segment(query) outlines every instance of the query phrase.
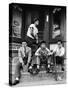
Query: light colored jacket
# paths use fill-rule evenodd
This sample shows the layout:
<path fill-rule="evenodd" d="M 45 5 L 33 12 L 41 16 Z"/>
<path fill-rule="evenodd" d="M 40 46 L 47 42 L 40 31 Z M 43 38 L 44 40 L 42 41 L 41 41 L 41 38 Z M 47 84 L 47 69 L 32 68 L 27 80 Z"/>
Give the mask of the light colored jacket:
<path fill-rule="evenodd" d="M 18 54 L 19 60 L 22 64 L 23 62 L 23 58 L 26 57 L 27 54 L 28 60 L 29 63 L 31 59 L 31 48 L 27 46 L 26 49 L 26 54 L 24 50 L 25 50 L 24 47 L 20 47 L 18 51 Z"/>
<path fill-rule="evenodd" d="M 56 46 L 53 52 L 55 52 L 55 56 L 64 56 L 65 52 L 65 50 L 63 46 L 60 48 L 57 46 Z"/>

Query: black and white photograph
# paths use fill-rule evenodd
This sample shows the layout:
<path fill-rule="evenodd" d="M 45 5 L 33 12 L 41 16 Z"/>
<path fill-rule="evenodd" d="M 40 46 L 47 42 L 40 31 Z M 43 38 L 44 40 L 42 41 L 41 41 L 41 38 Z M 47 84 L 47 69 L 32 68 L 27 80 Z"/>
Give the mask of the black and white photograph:
<path fill-rule="evenodd" d="M 16 3 L 10 3 L 9 6 L 9 85 L 11 86 L 18 87 L 37 85 L 49 85 L 62 84 L 66 84 L 66 59 L 66 42 L 67 44 L 66 37 L 66 6 L 54 5 L 50 5 L 44 4 L 46 5 L 38 4 L 34 4 Z"/>

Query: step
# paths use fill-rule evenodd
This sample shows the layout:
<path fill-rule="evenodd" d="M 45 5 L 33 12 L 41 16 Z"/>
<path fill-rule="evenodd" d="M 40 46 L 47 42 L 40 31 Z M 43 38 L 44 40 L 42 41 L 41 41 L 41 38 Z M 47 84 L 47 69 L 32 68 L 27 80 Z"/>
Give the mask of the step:
<path fill-rule="evenodd" d="M 44 80 L 55 80 L 55 73 L 46 73 L 46 71 L 40 71 L 39 74 L 35 75 L 31 75 L 30 73 L 26 72 L 21 72 L 21 77 L 20 81 L 23 82 L 31 82 Z M 63 75 L 64 78 L 63 72 L 59 72 L 60 75 Z"/>
<path fill-rule="evenodd" d="M 47 76 L 49 75 L 45 73 L 47 72 L 46 71 L 44 72 L 41 71 L 41 73 L 40 71 L 38 75 L 31 75 L 30 73 L 26 72 L 22 72 L 21 81 L 22 82 L 29 82 L 27 81 L 31 82 L 35 81 L 44 80 L 45 78 L 45 80 L 49 77 L 51 76 L 52 78 L 52 75 Z"/>

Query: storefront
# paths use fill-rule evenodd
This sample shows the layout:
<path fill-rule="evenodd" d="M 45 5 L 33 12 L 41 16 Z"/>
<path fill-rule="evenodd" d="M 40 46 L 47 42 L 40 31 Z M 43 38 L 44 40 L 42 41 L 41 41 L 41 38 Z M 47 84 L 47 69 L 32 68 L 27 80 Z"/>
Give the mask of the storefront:
<path fill-rule="evenodd" d="M 48 5 L 50 6 L 44 5 L 38 5 L 22 4 L 10 4 L 9 7 L 9 12 L 10 10 L 9 15 L 9 42 L 10 52 L 16 53 L 16 54 L 13 54 L 12 57 L 17 56 L 17 53 L 18 48 L 20 47 L 23 40 L 25 39 L 26 33 L 30 24 L 32 23 L 34 18 L 39 18 L 40 23 L 39 24 L 38 28 L 39 32 L 38 37 L 39 35 L 39 41 L 43 40 L 46 41 L 47 46 L 48 48 L 51 44 L 55 44 L 58 39 L 61 39 L 64 43 L 65 46 L 66 44 L 66 7 L 58 6 L 52 6 Z"/>

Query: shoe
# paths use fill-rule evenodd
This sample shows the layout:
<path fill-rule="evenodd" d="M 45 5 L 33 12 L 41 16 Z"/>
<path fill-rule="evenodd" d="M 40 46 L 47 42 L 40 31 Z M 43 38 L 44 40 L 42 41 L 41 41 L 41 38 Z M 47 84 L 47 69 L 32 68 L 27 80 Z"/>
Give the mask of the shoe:
<path fill-rule="evenodd" d="M 62 79 L 59 75 L 57 78 L 58 81 L 61 81 Z"/>
<path fill-rule="evenodd" d="M 19 77 L 16 77 L 16 79 L 13 85 L 15 85 L 19 83 Z"/>
<path fill-rule="evenodd" d="M 15 80 L 14 84 L 12 85 L 15 85 L 19 83 L 19 80 Z"/>
<path fill-rule="evenodd" d="M 64 68 L 62 68 L 62 71 L 64 71 Z"/>
<path fill-rule="evenodd" d="M 47 71 L 48 74 L 50 72 L 50 68 L 48 68 Z"/>

